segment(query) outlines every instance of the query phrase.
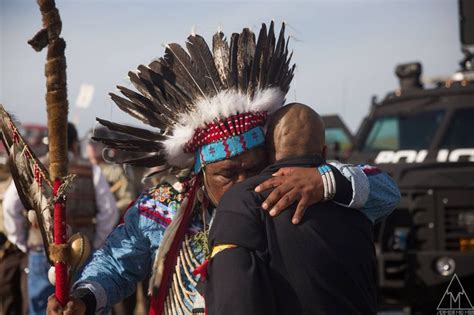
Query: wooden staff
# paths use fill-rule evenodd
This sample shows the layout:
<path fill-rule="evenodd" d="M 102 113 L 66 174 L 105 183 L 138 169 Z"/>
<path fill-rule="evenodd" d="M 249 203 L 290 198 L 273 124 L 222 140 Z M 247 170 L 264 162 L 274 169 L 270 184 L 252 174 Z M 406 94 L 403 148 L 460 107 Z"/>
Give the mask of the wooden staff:
<path fill-rule="evenodd" d="M 58 257 L 67 257 L 67 251 L 65 202 L 58 191 L 68 171 L 67 146 L 67 122 L 68 108 L 66 78 L 65 40 L 60 37 L 62 25 L 61 19 L 54 0 L 37 0 L 42 16 L 43 28 L 28 42 L 36 51 L 40 51 L 47 46 L 47 59 L 45 67 L 46 85 L 47 90 L 46 99 L 48 126 L 49 150 L 49 172 L 54 188 L 54 193 L 56 200 L 54 206 L 54 242 L 57 249 L 65 252 Z M 55 265 L 56 280 L 55 293 L 57 299 L 64 307 L 69 299 L 68 268 L 68 262 L 65 258 L 54 261 Z"/>

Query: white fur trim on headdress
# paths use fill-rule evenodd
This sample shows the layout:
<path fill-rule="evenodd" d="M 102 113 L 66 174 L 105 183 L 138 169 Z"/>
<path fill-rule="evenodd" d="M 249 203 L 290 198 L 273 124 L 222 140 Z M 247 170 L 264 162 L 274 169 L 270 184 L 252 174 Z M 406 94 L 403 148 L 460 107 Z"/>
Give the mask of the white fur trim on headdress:
<path fill-rule="evenodd" d="M 234 90 L 227 90 L 221 92 L 209 99 L 201 99 L 195 103 L 195 110 L 180 115 L 179 122 L 174 128 L 171 136 L 163 142 L 168 158 L 168 163 L 174 166 L 183 168 L 192 166 L 194 157 L 193 154 L 184 152 L 184 148 L 187 142 L 192 139 L 197 128 L 203 128 L 209 123 L 219 118 L 224 119 L 240 113 L 257 112 L 266 112 L 270 114 L 277 110 L 284 104 L 285 98 L 285 94 L 278 88 L 270 88 L 262 91 L 257 91 L 252 101 L 247 95 Z"/>

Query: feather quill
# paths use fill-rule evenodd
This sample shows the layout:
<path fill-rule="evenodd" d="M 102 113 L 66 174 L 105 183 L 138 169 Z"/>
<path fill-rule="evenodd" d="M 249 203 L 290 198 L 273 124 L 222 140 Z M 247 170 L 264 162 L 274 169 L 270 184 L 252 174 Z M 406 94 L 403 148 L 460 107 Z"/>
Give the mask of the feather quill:
<path fill-rule="evenodd" d="M 163 83 L 157 84 L 152 81 L 151 75 L 152 71 L 143 66 L 138 66 L 139 73 L 129 72 L 129 76 L 130 80 L 137 90 L 147 97 L 152 103 L 152 110 L 158 112 L 159 116 L 163 115 L 168 118 L 171 118 L 173 122 L 176 118 L 176 113 L 178 108 L 182 108 L 179 103 L 175 103 L 171 98 L 167 97 L 166 99 L 163 97 L 168 96 L 160 91 L 160 87 Z"/>
<path fill-rule="evenodd" d="M 168 95 L 161 92 L 159 88 L 163 83 L 161 80 L 161 84 L 153 82 L 152 74 L 151 70 L 147 69 L 146 67 L 142 65 L 138 67 L 138 72 L 129 71 L 129 78 L 131 82 L 138 91 L 147 98 L 150 102 L 148 106 L 151 106 L 153 110 L 161 114 L 165 114 L 166 116 L 171 118 L 175 118 L 177 109 L 182 108 L 180 105 L 173 102 L 173 99 L 169 98 L 165 99 L 161 96 Z M 168 87 L 169 92 L 174 92 L 172 87 Z"/>
<path fill-rule="evenodd" d="M 170 66 L 177 74 L 180 73 L 182 77 L 181 80 L 188 80 L 193 83 L 197 92 L 195 97 L 201 97 L 206 99 L 205 86 L 203 82 L 203 79 L 198 72 L 197 74 L 196 68 L 193 64 L 191 58 L 185 50 L 178 44 L 173 43 L 166 46 L 165 54 L 165 58 L 167 62 Z"/>
<path fill-rule="evenodd" d="M 162 134 L 154 132 L 153 131 L 140 128 L 133 127 L 112 122 L 104 119 L 96 118 L 97 121 L 102 125 L 108 128 L 109 130 L 146 140 L 159 141 L 164 140 L 166 137 Z"/>
<path fill-rule="evenodd" d="M 138 67 L 139 75 L 142 79 L 146 80 L 152 84 L 156 95 L 160 104 L 175 113 L 183 112 L 192 108 L 188 105 L 192 103 L 192 97 L 187 93 L 191 88 L 187 82 L 177 82 L 176 77 L 166 65 L 162 64 L 165 60 L 161 60 L 162 63 L 158 62 L 152 64 L 156 65 L 151 69 L 151 63 L 149 68 L 142 65 Z M 177 102 L 169 104 L 173 99 Z M 157 63 L 160 66 L 156 66 Z"/>
<path fill-rule="evenodd" d="M 149 125 L 157 128 L 161 129 L 169 124 L 169 121 L 164 117 L 153 111 L 153 108 L 149 108 L 135 98 L 129 99 L 120 96 L 113 93 L 109 93 L 110 97 L 121 110 Z M 117 88 L 121 91 L 127 88 L 118 86 Z"/>
<path fill-rule="evenodd" d="M 278 73 L 281 67 L 285 64 L 286 58 L 284 49 L 285 47 L 285 35 L 284 37 L 285 29 L 285 25 L 283 22 L 282 25 L 273 56 L 272 56 L 269 67 L 269 84 L 272 86 L 278 85 Z"/>
<path fill-rule="evenodd" d="M 231 37 L 230 43 L 229 62 L 229 88 L 239 89 L 238 88 L 238 69 L 237 65 L 238 47 L 239 34 L 235 33 L 233 33 Z"/>
<path fill-rule="evenodd" d="M 103 143 L 109 147 L 118 149 L 126 151 L 143 152 L 152 152 L 150 153 L 159 152 L 163 147 L 161 142 L 157 142 L 148 140 L 138 139 L 120 139 L 114 138 L 96 137 L 92 137 L 92 140 Z"/>
<path fill-rule="evenodd" d="M 260 79 L 260 75 L 263 51 L 264 51 L 267 37 L 266 25 L 262 24 L 258 37 L 252 64 L 249 80 L 249 84 L 248 93 L 251 98 L 253 98 L 255 91 L 258 87 L 258 83 Z"/>
<path fill-rule="evenodd" d="M 224 89 L 229 88 L 229 78 L 228 80 L 229 72 L 229 47 L 227 42 L 222 32 L 217 32 L 213 37 L 213 54 L 214 62 L 222 84 Z"/>
<path fill-rule="evenodd" d="M 262 54 L 260 71 L 259 80 L 259 89 L 264 90 L 268 85 L 268 70 L 271 63 L 271 59 L 273 54 L 274 44 L 274 22 L 272 21 L 269 28 L 267 36 L 265 37 L 264 46 Z"/>
<path fill-rule="evenodd" d="M 203 74 L 206 81 L 211 86 L 210 90 L 214 89 L 212 93 L 209 94 L 211 97 L 218 93 L 222 88 L 221 82 L 217 70 L 215 66 L 213 57 L 211 52 L 205 40 L 201 36 L 193 34 L 188 37 L 188 41 L 186 44 L 188 50 L 193 60 L 198 68 L 202 69 Z"/>
<path fill-rule="evenodd" d="M 255 51 L 255 37 L 253 33 L 247 28 L 245 28 L 240 35 L 238 41 L 237 63 L 237 67 L 238 87 L 242 94 L 247 94 L 248 82 L 250 71 L 251 66 L 253 58 Z"/>

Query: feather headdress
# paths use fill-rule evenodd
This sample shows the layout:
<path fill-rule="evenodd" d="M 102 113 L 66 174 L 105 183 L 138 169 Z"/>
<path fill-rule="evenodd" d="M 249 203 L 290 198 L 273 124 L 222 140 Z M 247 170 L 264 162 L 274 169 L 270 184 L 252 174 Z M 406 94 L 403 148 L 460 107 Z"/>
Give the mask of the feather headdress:
<path fill-rule="evenodd" d="M 136 159 L 117 161 L 147 167 L 162 165 L 174 166 L 180 168 L 192 167 L 200 155 L 203 159 L 200 163 L 209 162 L 204 153 L 197 154 L 197 150 L 203 146 L 240 135 L 235 141 L 243 143 L 243 148 L 247 148 L 245 141 L 261 137 L 260 133 L 252 129 L 265 123 L 266 115 L 282 106 L 292 78 L 295 66 L 290 66 L 291 54 L 288 50 L 288 39 L 284 38 L 285 27 L 283 23 L 277 40 L 275 36 L 274 23 L 271 22 L 269 29 L 263 23 L 256 40 L 253 32 L 246 28 L 240 33 L 232 34 L 229 44 L 221 31 L 213 35 L 212 50 L 201 35 L 192 34 L 187 38 L 186 49 L 175 43 L 166 45 L 164 57 L 152 62 L 148 66 L 140 65 L 137 71 L 129 72 L 129 77 L 136 91 L 120 86 L 118 88 L 122 95 L 110 94 L 112 99 L 120 109 L 147 124 L 159 130 L 153 131 L 126 126 L 101 119 L 97 121 L 112 130 L 132 136 L 132 140 L 126 140 L 95 138 L 112 148 L 145 153 L 141 157 Z M 228 157 L 240 152 L 242 148 L 234 146 L 234 151 L 224 152 L 222 156 Z M 252 130 L 253 134 L 245 138 L 241 135 Z M 209 147 L 209 152 L 216 152 L 215 148 Z"/>

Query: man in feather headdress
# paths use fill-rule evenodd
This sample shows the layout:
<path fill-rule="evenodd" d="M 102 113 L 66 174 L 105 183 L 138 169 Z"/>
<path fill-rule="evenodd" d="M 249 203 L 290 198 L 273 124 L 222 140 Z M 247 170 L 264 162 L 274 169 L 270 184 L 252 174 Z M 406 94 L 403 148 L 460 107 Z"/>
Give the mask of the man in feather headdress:
<path fill-rule="evenodd" d="M 150 288 L 152 296 L 150 314 L 205 314 L 204 300 L 198 289 L 200 282 L 205 274 L 208 251 L 207 232 L 213 217 L 215 208 L 224 192 L 236 183 L 258 173 L 266 164 L 266 154 L 263 146 L 265 139 L 264 127 L 268 116 L 283 105 L 293 76 L 294 66 L 290 66 L 291 55 L 288 51 L 288 43 L 284 35 L 284 24 L 276 40 L 273 21 L 268 30 L 263 24 L 258 38 L 248 29 L 232 35 L 229 46 L 221 31 L 214 35 L 212 53 L 201 36 L 193 34 L 188 37 L 187 52 L 177 44 L 167 45 L 164 57 L 152 62 L 149 66 L 139 66 L 138 72 L 130 72 L 129 76 L 139 93 L 123 87 L 118 87 L 125 98 L 112 94 L 112 98 L 120 109 L 161 131 L 157 132 L 122 125 L 99 119 L 100 123 L 112 130 L 132 136 L 132 140 L 97 139 L 112 148 L 145 152 L 144 157 L 120 162 L 151 167 L 160 165 L 163 169 L 160 184 L 144 192 L 127 211 L 124 224 L 118 226 L 108 238 L 104 247 L 96 252 L 73 287 L 72 300 L 65 308 L 72 314 L 106 313 L 111 306 L 132 293 L 136 283 L 151 273 Z M 354 208 L 363 208 L 367 200 L 377 195 L 377 187 L 369 189 L 369 180 L 357 166 L 343 174 L 335 167 L 334 175 L 348 184 L 335 188 L 341 190 L 342 200 L 349 196 L 345 203 Z M 299 181 L 307 184 L 299 199 L 301 206 L 321 201 L 324 193 L 321 175 L 314 169 L 306 169 Z M 384 196 L 389 202 L 381 204 L 382 212 L 375 212 L 376 218 L 388 214 L 392 209 L 390 200 L 397 196 Z M 61 313 L 62 309 L 52 296 L 48 308 L 51 314 Z M 290 203 L 294 201 L 283 196 L 282 200 Z M 370 209 L 365 214 L 372 216 Z"/>

